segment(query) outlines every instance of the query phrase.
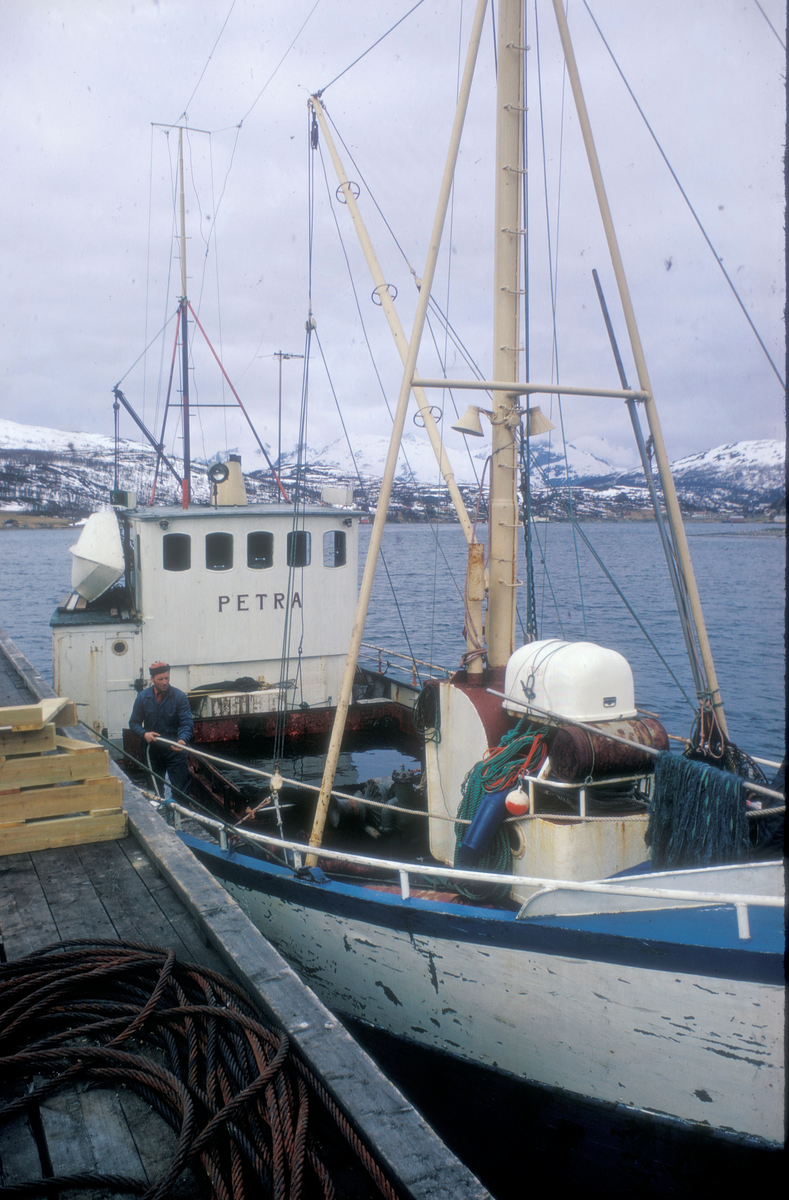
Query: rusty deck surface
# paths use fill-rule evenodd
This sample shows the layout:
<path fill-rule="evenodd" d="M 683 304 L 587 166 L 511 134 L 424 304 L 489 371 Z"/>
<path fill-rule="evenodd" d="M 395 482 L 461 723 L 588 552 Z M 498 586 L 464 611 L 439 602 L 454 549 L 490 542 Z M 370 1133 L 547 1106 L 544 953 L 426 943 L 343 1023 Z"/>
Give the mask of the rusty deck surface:
<path fill-rule="evenodd" d="M 366 1142 L 403 1197 L 428 1197 L 432 1200 L 482 1200 L 490 1194 L 456 1158 L 335 1017 L 302 982 L 224 890 L 196 860 L 145 797 L 113 764 L 111 770 L 121 778 L 131 837 L 122 840 L 0 857 L 0 926 L 9 963 L 53 943 L 83 938 L 141 942 L 174 949 L 179 960 L 190 961 L 233 977 L 266 1016 L 287 1032 L 292 1044 Z M 91 1096 L 77 1092 L 47 1118 L 60 1138 L 60 1155 L 85 1142 L 85 1155 L 98 1155 L 97 1146 L 117 1145 L 121 1158 L 148 1151 L 132 1133 L 140 1113 L 118 1109 L 103 1120 L 107 1126 L 95 1146 L 84 1134 Z M 0 704 L 29 703 L 55 693 L 0 629 Z M 20 1124 L 10 1124 L 0 1138 L 0 1182 L 24 1177 L 35 1139 L 25 1139 Z M 70 729 L 70 737 L 90 737 L 83 729 Z"/>

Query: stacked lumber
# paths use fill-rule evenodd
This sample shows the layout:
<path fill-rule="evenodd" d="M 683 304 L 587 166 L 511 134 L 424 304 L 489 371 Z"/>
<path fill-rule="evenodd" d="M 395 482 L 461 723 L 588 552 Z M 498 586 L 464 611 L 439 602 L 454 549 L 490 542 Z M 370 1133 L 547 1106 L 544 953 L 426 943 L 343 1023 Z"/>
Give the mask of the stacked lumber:
<path fill-rule="evenodd" d="M 98 745 L 58 735 L 56 725 L 65 729 L 77 723 L 76 705 L 65 699 L 51 698 L 35 704 L 0 708 L 0 855 L 29 852 L 33 850 L 77 845 L 126 837 L 127 817 L 122 808 L 122 781 L 109 774 L 109 754 Z"/>

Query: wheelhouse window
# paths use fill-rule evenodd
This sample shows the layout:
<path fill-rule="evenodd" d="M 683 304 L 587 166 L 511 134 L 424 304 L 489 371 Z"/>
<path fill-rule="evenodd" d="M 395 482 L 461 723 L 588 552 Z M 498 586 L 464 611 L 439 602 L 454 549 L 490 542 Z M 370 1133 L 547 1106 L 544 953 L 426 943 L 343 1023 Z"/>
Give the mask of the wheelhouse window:
<path fill-rule="evenodd" d="M 230 570 L 233 566 L 233 535 L 228 533 L 216 532 L 205 535 L 205 547 L 206 569 L 214 571 Z"/>
<path fill-rule="evenodd" d="M 271 532 L 255 531 L 247 534 L 247 566 L 252 569 L 266 569 L 273 566 L 273 552 L 274 538 Z"/>
<path fill-rule="evenodd" d="M 188 571 L 191 567 L 191 535 L 180 533 L 164 534 L 162 541 L 163 568 L 168 571 Z"/>
<path fill-rule="evenodd" d="M 311 560 L 311 533 L 302 530 L 287 534 L 287 566 L 302 567 L 309 565 Z"/>
<path fill-rule="evenodd" d="M 323 538 L 323 567 L 334 568 L 344 566 L 346 562 L 346 535 L 344 531 L 335 530 L 324 533 Z"/>

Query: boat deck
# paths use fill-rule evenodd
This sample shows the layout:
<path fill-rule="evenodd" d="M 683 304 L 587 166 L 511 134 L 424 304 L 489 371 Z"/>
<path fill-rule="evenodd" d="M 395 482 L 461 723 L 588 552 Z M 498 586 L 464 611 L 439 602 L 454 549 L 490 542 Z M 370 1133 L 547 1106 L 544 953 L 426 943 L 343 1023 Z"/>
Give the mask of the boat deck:
<path fill-rule="evenodd" d="M 115 841 L 0 857 L 0 925 L 9 964 L 48 945 L 79 939 L 129 942 L 174 949 L 178 961 L 188 961 L 234 978 L 268 1020 L 287 1032 L 292 1048 L 358 1132 L 400 1197 L 483 1198 L 490 1194 L 457 1159 L 331 1013 L 299 979 L 221 887 L 197 861 L 142 794 L 113 766 L 123 783 L 123 797 L 131 836 Z M 90 1092 L 77 1086 L 54 1105 L 52 1097 L 31 1122 L 18 1117 L 0 1126 L 0 1182 L 7 1185 L 40 1172 L 47 1177 L 62 1171 L 112 1170 L 127 1175 L 157 1179 L 156 1164 L 170 1160 L 173 1152 L 139 1137 L 140 1113 L 122 1092 L 112 1109 L 95 1114 Z M 55 694 L 9 638 L 0 630 L 0 705 L 27 703 Z M 363 1171 L 364 1195 L 381 1195 Z M 85 730 L 71 729 L 69 736 L 85 738 Z"/>

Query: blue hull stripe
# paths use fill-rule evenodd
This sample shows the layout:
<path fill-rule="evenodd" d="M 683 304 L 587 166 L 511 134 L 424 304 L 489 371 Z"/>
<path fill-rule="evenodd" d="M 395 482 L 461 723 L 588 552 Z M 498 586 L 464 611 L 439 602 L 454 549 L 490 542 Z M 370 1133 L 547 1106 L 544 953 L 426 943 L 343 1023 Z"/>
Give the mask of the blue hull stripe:
<path fill-rule="evenodd" d="M 183 833 L 182 839 L 220 881 L 266 894 L 291 904 L 424 937 L 596 961 L 633 967 L 784 986 L 782 910 L 750 907 L 751 940 L 745 941 L 738 938 L 735 909 L 719 907 L 544 917 L 516 921 L 514 912 L 401 897 L 356 885 L 333 882 L 319 884 L 296 878 L 290 870 L 233 852 L 227 852 Z"/>

